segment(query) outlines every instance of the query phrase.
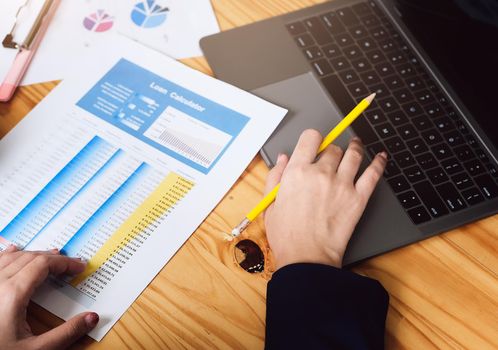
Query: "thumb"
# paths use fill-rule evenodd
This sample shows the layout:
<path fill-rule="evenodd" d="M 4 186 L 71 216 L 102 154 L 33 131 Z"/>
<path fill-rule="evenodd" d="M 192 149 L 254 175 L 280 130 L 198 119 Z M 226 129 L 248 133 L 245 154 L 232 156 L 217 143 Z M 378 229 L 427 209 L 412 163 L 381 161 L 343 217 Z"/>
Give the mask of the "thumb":
<path fill-rule="evenodd" d="M 283 154 L 279 154 L 277 161 L 275 165 L 270 171 L 266 180 L 265 193 L 266 194 L 272 190 L 280 181 L 283 173 L 287 165 L 289 160 L 287 155 Z"/>
<path fill-rule="evenodd" d="M 98 314 L 91 312 L 86 312 L 75 316 L 59 326 L 45 333 L 35 337 L 34 341 L 36 344 L 35 348 L 46 349 L 55 349 L 66 348 L 93 329 L 97 324 L 99 320 Z"/>

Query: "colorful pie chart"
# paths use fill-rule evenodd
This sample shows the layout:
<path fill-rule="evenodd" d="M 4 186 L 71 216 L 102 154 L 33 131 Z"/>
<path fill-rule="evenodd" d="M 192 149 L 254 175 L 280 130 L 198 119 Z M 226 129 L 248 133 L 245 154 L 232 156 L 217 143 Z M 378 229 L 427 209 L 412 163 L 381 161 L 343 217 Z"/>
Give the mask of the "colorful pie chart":
<path fill-rule="evenodd" d="M 131 20 L 138 26 L 144 28 L 152 28 L 157 27 L 164 23 L 166 20 L 169 9 L 157 4 L 156 0 L 147 0 L 139 2 L 135 5 L 132 11 L 131 16 Z"/>
<path fill-rule="evenodd" d="M 97 32 L 103 32 L 107 31 L 112 28 L 114 22 L 114 18 L 108 14 L 103 10 L 99 10 L 96 12 L 91 14 L 84 19 L 83 24 L 86 29 L 90 31 Z"/>

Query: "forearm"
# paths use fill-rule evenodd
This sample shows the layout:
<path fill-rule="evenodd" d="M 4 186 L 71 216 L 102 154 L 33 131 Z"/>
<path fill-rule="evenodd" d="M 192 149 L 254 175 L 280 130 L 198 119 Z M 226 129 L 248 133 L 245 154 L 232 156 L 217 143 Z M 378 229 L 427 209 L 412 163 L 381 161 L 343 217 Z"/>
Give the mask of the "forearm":
<path fill-rule="evenodd" d="M 388 304 L 388 294 L 378 281 L 326 265 L 312 264 L 292 264 L 284 267 L 277 271 L 268 285 L 267 306 L 266 349 L 291 348 L 302 348 L 317 349 L 321 348 L 354 349 L 383 349 L 385 324 Z"/>

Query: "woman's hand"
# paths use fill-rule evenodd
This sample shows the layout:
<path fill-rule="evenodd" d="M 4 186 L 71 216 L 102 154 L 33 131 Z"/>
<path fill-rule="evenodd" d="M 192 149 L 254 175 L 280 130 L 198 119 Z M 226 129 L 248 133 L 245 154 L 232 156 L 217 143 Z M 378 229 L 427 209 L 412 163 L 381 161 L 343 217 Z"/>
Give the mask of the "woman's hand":
<path fill-rule="evenodd" d="M 306 262 L 326 264 L 341 268 L 344 253 L 351 235 L 363 212 L 370 197 L 383 173 L 387 159 L 386 152 L 379 153 L 355 183 L 355 179 L 363 158 L 363 147 L 359 138 L 354 138 L 345 152 L 335 145 L 331 145 L 321 153 L 319 160 L 315 162 L 317 151 L 322 141 L 321 135 L 316 130 L 306 130 L 301 136 L 292 156 L 288 159 L 286 155 L 280 155 L 277 163 L 268 176 L 266 190 L 267 192 L 280 182 L 281 186 L 275 202 L 265 212 L 265 223 L 268 240 L 274 256 L 277 269 L 289 264 Z"/>
<path fill-rule="evenodd" d="M 77 315 L 61 325 L 39 336 L 34 336 L 26 320 L 27 308 L 31 297 L 37 288 L 50 275 L 77 274 L 84 271 L 86 264 L 79 259 L 71 258 L 61 255 L 56 250 L 45 252 L 26 252 L 18 251 L 15 246 L 11 246 L 0 254 L 0 349 L 58 349 L 67 347 L 94 328 L 98 322 L 99 317 L 96 313 L 88 312 Z"/>

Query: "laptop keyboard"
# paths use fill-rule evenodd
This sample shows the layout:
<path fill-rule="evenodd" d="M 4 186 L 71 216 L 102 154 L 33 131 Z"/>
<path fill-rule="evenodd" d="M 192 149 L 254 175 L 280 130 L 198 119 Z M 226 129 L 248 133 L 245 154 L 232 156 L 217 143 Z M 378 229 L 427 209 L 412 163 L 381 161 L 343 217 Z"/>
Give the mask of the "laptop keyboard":
<path fill-rule="evenodd" d="M 377 93 L 376 99 L 365 114 L 366 118 L 359 118 L 353 124 L 353 128 L 363 141 L 371 158 L 384 149 L 390 154 L 384 177 L 415 224 L 420 224 L 478 204 L 498 196 L 497 169 L 458 113 L 454 108 L 387 17 L 372 0 L 288 24 L 287 29 L 321 81 L 343 113 L 348 113 L 363 98 L 373 92 Z"/>

